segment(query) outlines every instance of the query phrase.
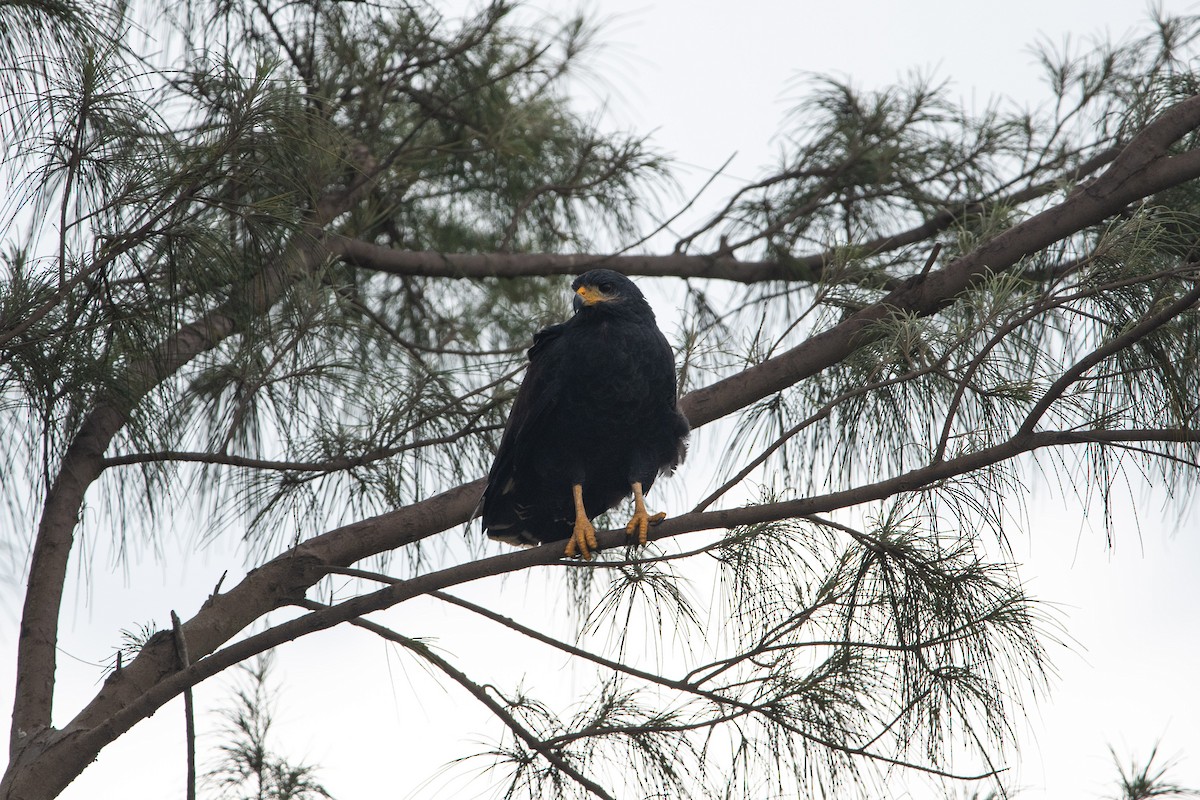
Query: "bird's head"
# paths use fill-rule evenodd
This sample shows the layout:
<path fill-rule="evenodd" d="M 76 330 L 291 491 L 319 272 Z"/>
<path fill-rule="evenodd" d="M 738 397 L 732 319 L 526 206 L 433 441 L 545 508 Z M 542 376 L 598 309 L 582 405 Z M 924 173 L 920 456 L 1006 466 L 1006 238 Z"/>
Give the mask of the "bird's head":
<path fill-rule="evenodd" d="M 625 276 L 611 270 L 603 269 L 593 269 L 579 276 L 571 283 L 574 292 L 573 305 L 576 312 L 584 308 L 602 307 L 607 308 L 635 305 L 645 305 L 644 297 L 635 284 Z"/>

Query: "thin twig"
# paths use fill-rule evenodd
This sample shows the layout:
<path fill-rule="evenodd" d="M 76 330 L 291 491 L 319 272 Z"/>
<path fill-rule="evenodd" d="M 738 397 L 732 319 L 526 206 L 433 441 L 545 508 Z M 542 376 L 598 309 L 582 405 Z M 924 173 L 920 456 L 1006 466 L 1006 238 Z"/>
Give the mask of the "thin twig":
<path fill-rule="evenodd" d="M 193 693 L 192 687 L 188 686 L 183 692 L 185 720 L 186 756 L 187 763 L 186 792 L 187 800 L 196 800 L 195 722 L 194 714 Z M 181 669 L 186 669 L 190 664 L 188 650 L 180 619 L 175 611 L 171 610 L 170 614 L 176 651 Z"/>
<path fill-rule="evenodd" d="M 485 687 L 473 681 L 446 660 L 437 655 L 424 643 L 398 633 L 377 623 L 355 617 L 350 623 L 403 646 L 433 665 L 465 689 L 505 723 L 513 733 L 560 771 L 574 780 L 597 797 L 614 800 L 612 795 L 573 766 L 562 756 L 558 749 L 543 741 L 512 715 L 503 705 L 490 695 Z M 299 600 L 295 604 L 313 611 L 331 608 L 315 601 Z"/>

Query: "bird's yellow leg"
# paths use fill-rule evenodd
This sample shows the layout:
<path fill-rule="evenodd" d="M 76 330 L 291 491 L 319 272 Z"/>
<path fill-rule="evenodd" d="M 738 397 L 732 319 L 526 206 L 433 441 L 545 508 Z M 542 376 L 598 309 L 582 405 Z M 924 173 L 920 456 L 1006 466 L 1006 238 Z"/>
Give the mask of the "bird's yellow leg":
<path fill-rule="evenodd" d="M 574 484 L 572 489 L 575 509 L 575 519 L 573 533 L 566 546 L 565 556 L 570 557 L 578 553 L 584 560 L 590 560 L 591 556 L 590 551 L 598 548 L 594 527 L 587 516 L 583 501 L 582 484 Z"/>
<path fill-rule="evenodd" d="M 666 518 L 666 512 L 660 512 L 651 516 L 647 511 L 644 501 L 642 487 L 640 482 L 633 482 L 631 485 L 633 490 L 635 506 L 634 514 L 626 526 L 626 534 L 631 536 L 637 533 L 639 545 L 645 545 L 647 540 L 647 534 L 649 526 L 658 524 Z"/>

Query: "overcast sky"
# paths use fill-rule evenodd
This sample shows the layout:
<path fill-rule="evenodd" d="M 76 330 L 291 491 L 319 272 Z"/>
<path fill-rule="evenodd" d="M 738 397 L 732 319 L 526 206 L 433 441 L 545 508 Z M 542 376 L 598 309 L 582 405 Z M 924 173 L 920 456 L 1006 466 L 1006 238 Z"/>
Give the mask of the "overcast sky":
<path fill-rule="evenodd" d="M 1052 0 L 981 3 L 910 1 L 906 3 L 820 2 L 606 0 L 591 6 L 611 20 L 603 39 L 609 43 L 583 87 L 585 104 L 604 106 L 616 125 L 647 133 L 682 164 L 684 182 L 695 186 L 735 152 L 728 183 L 717 184 L 709 201 L 715 204 L 737 179 L 753 179 L 774 157 L 771 139 L 807 73 L 834 73 L 864 88 L 881 87 L 917 69 L 948 79 L 956 94 L 983 109 L 995 95 L 1025 106 L 1044 96 L 1028 46 L 1035 41 L 1123 36 L 1148 16 L 1136 0 Z M 1076 505 L 1044 488 L 1034 490 L 1032 528 L 1013 544 L 1031 593 L 1053 607 L 1064 627 L 1065 647 L 1051 647 L 1059 677 L 1019 725 L 1023 747 L 1007 782 L 1024 800 L 1097 798 L 1109 792 L 1114 775 L 1106 749 L 1110 744 L 1124 757 L 1145 755 L 1160 738 L 1162 754 L 1183 754 L 1175 779 L 1200 787 L 1200 695 L 1194 675 L 1200 660 L 1200 539 L 1195 510 L 1181 517 L 1162 505 L 1161 496 L 1133 484 L 1130 504 L 1141 507 L 1140 524 L 1123 515 L 1110 548 L 1098 524 L 1089 524 Z M 283 647 L 276 676 L 281 684 L 281 745 L 291 754 L 306 755 L 323 766 L 319 774 L 339 799 L 472 796 L 490 784 L 468 782 L 469 768 L 437 774 L 437 767 L 499 734 L 499 728 L 455 690 L 445 689 L 367 633 L 338 629 Z M 109 656 L 122 630 L 151 620 L 166 626 L 171 607 L 190 617 L 225 568 L 236 578 L 237 557 L 218 549 L 197 554 L 182 533 L 166 535 L 165 565 L 147 555 L 124 572 L 112 570 L 102 545 L 83 559 L 92 571 L 92 590 L 68 594 L 56 722 L 64 722 L 97 688 L 101 675 L 90 663 Z M 110 748 L 63 796 L 77 800 L 118 796 L 135 800 L 183 796 L 182 713 L 176 701 Z M 546 659 L 544 651 L 526 655 L 488 638 L 495 631 L 430 603 L 414 601 L 387 613 L 386 622 L 410 635 L 438 637 L 464 665 L 487 659 L 497 685 L 515 685 L 525 671 L 524 658 Z M 510 607 L 545 603 L 543 580 L 519 575 L 491 586 L 464 588 L 463 595 Z M 6 596 L 7 624 L 1 641 L 3 702 L 10 703 L 17 593 Z M 197 689 L 202 708 L 224 701 L 223 685 L 216 680 Z M 925 783 L 897 781 L 890 796 L 930 797 Z M 1195 10 L 1192 3 L 1170 2 L 1169 11 Z M 586 676 L 566 675 L 565 691 Z M 539 8 L 566 11 L 547 0 Z"/>

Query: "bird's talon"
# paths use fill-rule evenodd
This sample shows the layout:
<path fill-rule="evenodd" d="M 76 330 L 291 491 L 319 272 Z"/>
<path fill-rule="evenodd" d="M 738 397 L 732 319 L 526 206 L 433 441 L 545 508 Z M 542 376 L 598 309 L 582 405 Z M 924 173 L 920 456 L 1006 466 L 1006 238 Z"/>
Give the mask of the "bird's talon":
<path fill-rule="evenodd" d="M 585 560 L 591 560 L 591 552 L 599 548 L 595 533 L 595 529 L 589 521 L 583 519 L 576 521 L 571 538 L 568 540 L 564 555 L 568 558 L 578 554 Z"/>
<path fill-rule="evenodd" d="M 650 525 L 656 525 L 666 518 L 666 514 L 663 511 L 653 515 L 650 515 L 643 510 L 635 512 L 633 516 L 627 524 L 625 528 L 627 536 L 637 535 L 639 545 L 645 545 L 647 542 L 647 534 Z"/>

